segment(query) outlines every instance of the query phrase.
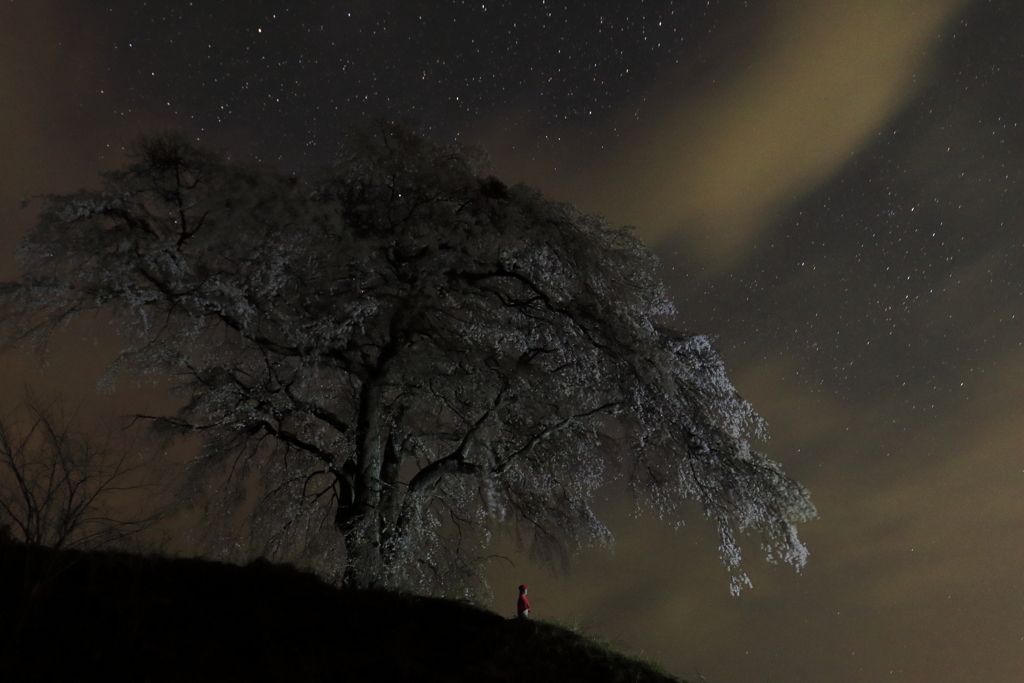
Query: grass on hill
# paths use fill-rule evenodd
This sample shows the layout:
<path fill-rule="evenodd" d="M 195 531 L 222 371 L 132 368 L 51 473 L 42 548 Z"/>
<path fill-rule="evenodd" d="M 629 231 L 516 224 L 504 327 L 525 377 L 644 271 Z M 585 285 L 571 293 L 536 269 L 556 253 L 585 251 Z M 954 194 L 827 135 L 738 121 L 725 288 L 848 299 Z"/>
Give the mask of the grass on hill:
<path fill-rule="evenodd" d="M 418 682 L 476 683 L 533 681 L 633 683 L 680 683 L 648 662 L 622 655 L 606 644 L 550 622 L 506 618 L 463 602 L 383 592 L 338 589 L 290 566 L 258 561 L 244 567 L 202 560 L 100 552 L 60 551 L 6 543 L 0 545 L 0 640 L 0 679 L 7 681 L 257 682 L 261 681 Z"/>

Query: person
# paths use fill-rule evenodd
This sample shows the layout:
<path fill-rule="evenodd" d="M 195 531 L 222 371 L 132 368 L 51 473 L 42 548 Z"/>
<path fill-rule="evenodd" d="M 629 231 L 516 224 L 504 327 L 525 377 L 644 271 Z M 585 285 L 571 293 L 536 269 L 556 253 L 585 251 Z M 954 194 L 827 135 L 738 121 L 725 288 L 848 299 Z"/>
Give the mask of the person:
<path fill-rule="evenodd" d="M 524 585 L 519 586 L 519 596 L 517 606 L 517 613 L 519 618 L 528 618 L 530 614 L 530 604 L 528 598 L 526 597 L 529 586 L 524 584 Z"/>

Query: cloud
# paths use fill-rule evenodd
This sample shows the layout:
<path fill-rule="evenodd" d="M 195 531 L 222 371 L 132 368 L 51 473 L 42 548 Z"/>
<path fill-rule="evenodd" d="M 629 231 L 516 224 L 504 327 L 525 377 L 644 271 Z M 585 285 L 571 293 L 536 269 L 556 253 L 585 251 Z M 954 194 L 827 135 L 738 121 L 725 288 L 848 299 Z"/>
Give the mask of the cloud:
<path fill-rule="evenodd" d="M 881 607 L 905 603 L 929 604 L 950 594 L 961 595 L 979 585 L 1010 590 L 1017 581 L 1018 569 L 1024 559 L 1024 534 L 1020 525 L 1021 493 L 1024 482 L 1024 457 L 1020 451 L 1024 434 L 1019 415 L 1024 393 L 1018 381 L 1024 368 L 1024 355 L 1017 351 L 995 360 L 1001 372 L 979 378 L 969 396 L 965 395 L 955 409 L 934 420 L 926 420 L 915 426 L 906 451 L 893 454 L 893 462 L 876 472 L 874 485 L 858 485 L 857 494 L 836 497 L 843 503 L 836 511 L 840 523 L 856 529 L 842 546 L 833 549 L 833 560 L 860 578 L 863 602 Z M 849 480 L 832 482 L 839 488 L 851 486 Z"/>
<path fill-rule="evenodd" d="M 606 153 L 542 151 L 529 160 L 523 150 L 536 151 L 544 135 L 536 129 L 517 132 L 493 119 L 481 135 L 503 168 L 588 211 L 603 213 L 615 222 L 638 225 L 649 240 L 678 239 L 700 248 L 711 263 L 724 267 L 741 259 L 761 231 L 783 210 L 832 177 L 859 150 L 874 140 L 886 123 L 927 84 L 932 49 L 947 24 L 968 0 L 846 0 L 838 3 L 815 0 L 781 0 L 756 19 L 764 26 L 752 30 L 753 40 L 721 61 L 729 63 L 695 83 L 684 68 L 666 73 L 643 102 L 621 107 L 630 117 L 615 122 L 623 141 Z M 561 149 L 590 149 L 594 145 L 568 144 Z"/>
<path fill-rule="evenodd" d="M 1024 368 L 1024 355 L 1018 351 L 998 360 L 1004 371 L 979 382 L 972 399 L 940 417 L 924 417 L 906 428 L 886 426 L 899 411 L 899 397 L 879 396 L 874 401 L 827 398 L 792 379 L 792 358 L 740 369 L 736 385 L 759 406 L 769 407 L 776 430 L 769 451 L 812 490 L 822 518 L 801 526 L 801 535 L 811 550 L 810 562 L 802 573 L 761 562 L 755 543 L 748 545 L 745 565 L 755 584 L 738 599 L 728 596 L 726 572 L 717 562 L 713 529 L 697 515 L 679 532 L 653 518 L 630 519 L 621 505 L 607 517 L 617 538 L 615 553 L 587 551 L 571 578 L 555 580 L 539 568 L 515 558 L 516 567 L 496 566 L 491 585 L 503 587 L 494 608 L 506 612 L 514 597 L 508 588 L 529 577 L 538 617 L 581 621 L 595 632 L 633 648 L 641 646 L 684 678 L 697 666 L 709 680 L 764 680 L 773 666 L 773 679 L 862 681 L 878 679 L 902 668 L 904 680 L 959 680 L 979 671 L 1007 673 L 1006 680 L 1019 678 L 1020 609 L 1019 568 L 1024 560 L 1020 494 L 1024 481 L 1019 410 L 1024 394 L 1019 379 Z"/>
<path fill-rule="evenodd" d="M 721 84 L 709 84 L 698 93 L 685 93 L 658 115 L 658 123 L 646 132 L 641 143 L 628 145 L 616 166 L 631 170 L 632 186 L 619 200 L 614 212 L 626 215 L 656 236 L 683 229 L 689 238 L 703 239 L 714 260 L 733 260 L 781 210 L 828 179 L 877 134 L 881 127 L 927 82 L 928 50 L 952 15 L 965 3 L 955 0 L 900 1 L 870 0 L 824 3 L 813 0 L 789 0 L 780 4 L 759 44 L 755 44 Z M 632 154 L 631 149 L 647 150 L 649 154 Z"/>

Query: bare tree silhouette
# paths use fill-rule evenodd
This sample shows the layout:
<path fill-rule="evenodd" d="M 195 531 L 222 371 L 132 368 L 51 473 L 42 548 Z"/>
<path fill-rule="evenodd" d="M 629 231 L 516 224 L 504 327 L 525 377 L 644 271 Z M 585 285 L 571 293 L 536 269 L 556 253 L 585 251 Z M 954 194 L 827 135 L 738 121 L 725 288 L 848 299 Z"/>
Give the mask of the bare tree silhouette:
<path fill-rule="evenodd" d="M 113 430 L 101 435 L 91 435 L 75 428 L 73 415 L 68 415 L 57 398 L 46 400 L 26 391 L 21 406 L 0 416 L 0 525 L 11 540 L 54 548 L 90 548 L 117 542 L 154 524 L 161 516 L 159 512 L 140 513 L 134 499 L 146 485 L 140 477 L 139 467 L 143 464 L 134 443 Z"/>

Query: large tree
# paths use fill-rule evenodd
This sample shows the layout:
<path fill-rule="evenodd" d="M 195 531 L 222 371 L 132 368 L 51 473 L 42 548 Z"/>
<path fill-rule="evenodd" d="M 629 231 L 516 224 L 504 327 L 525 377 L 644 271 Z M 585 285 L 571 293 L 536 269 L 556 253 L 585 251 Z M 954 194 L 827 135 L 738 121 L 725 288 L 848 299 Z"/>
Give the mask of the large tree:
<path fill-rule="evenodd" d="M 6 287 L 7 330 L 43 339 L 71 317 L 101 309 L 131 342 L 111 371 L 158 372 L 173 379 L 186 397 L 178 414 L 159 417 L 159 424 L 203 437 L 197 472 L 228 465 L 241 489 L 263 486 L 251 523 L 293 553 L 323 547 L 321 529 L 342 543 L 345 583 L 436 591 L 473 577 L 493 528 L 507 527 L 542 557 L 560 557 L 589 542 L 611 540 L 591 504 L 599 487 L 618 479 L 644 504 L 679 519 L 684 500 L 695 501 L 718 528 L 723 561 L 732 571 L 734 588 L 743 581 L 738 534 L 756 532 L 769 556 L 801 566 L 807 555 L 793 524 L 814 516 L 807 491 L 749 444 L 761 421 L 734 389 L 707 337 L 680 332 L 653 255 L 630 233 L 521 185 L 510 187 L 482 173 L 484 158 L 472 149 L 437 146 L 402 126 L 383 123 L 350 136 L 332 166 L 308 180 L 237 162 L 192 145 L 177 134 L 142 137 L 124 170 L 102 174 L 101 189 L 45 198 L 40 220 L 20 249 L 24 275 Z"/>

